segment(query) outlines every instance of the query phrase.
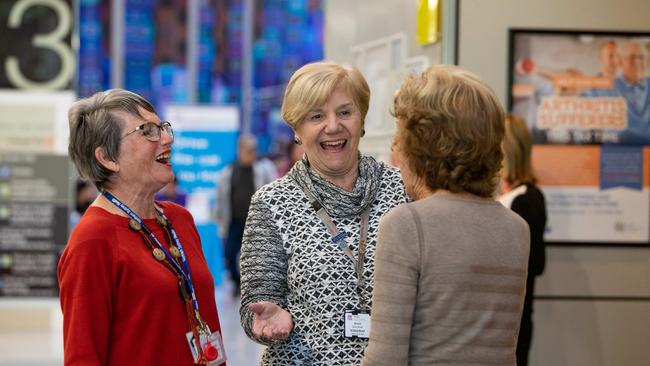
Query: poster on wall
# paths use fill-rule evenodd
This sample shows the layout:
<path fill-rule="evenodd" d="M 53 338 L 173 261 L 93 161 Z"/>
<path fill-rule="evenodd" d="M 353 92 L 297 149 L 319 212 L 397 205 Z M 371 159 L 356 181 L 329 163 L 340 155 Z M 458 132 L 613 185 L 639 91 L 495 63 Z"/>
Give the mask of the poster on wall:
<path fill-rule="evenodd" d="M 593 244 L 647 244 L 650 237 L 650 147 L 587 146 L 538 144 L 533 147 L 533 165 L 546 199 L 548 219 L 544 238 L 550 243 Z"/>
<path fill-rule="evenodd" d="M 584 244 L 648 244 L 650 240 L 650 206 L 649 181 L 650 157 L 650 85 L 649 68 L 650 33 L 633 33 L 512 29 L 510 35 L 509 82 L 509 109 L 527 121 L 534 139 L 533 164 L 547 201 L 548 221 L 545 236 L 549 243 Z"/>
<path fill-rule="evenodd" d="M 204 253 L 215 282 L 219 285 L 223 265 L 221 240 L 216 223 L 212 220 L 211 213 L 216 201 L 216 185 L 219 171 L 236 159 L 237 143 L 240 116 L 238 106 L 177 105 L 168 105 L 163 112 L 163 116 L 172 123 L 175 132 L 172 150 L 172 165 L 180 190 L 187 195 L 186 207 L 192 214 L 201 238 Z"/>
<path fill-rule="evenodd" d="M 650 33 L 623 33 L 540 31 L 529 30 L 510 30 L 510 101 L 511 110 L 525 118 L 531 128 L 536 143 L 583 144 L 650 145 L 650 68 L 648 54 L 650 50 Z"/>

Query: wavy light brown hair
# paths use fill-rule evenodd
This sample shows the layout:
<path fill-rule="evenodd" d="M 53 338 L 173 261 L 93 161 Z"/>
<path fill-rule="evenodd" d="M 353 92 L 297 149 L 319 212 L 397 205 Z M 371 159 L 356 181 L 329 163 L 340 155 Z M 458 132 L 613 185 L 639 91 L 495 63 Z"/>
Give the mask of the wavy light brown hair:
<path fill-rule="evenodd" d="M 311 110 L 321 107 L 339 85 L 343 85 L 354 101 L 356 106 L 360 110 L 362 129 L 365 123 L 365 118 L 369 108 L 370 90 L 366 80 L 356 67 L 329 62 L 322 61 L 304 65 L 293 74 L 287 86 L 284 96 L 281 112 L 283 118 L 290 127 L 295 130 L 300 125 Z"/>
<path fill-rule="evenodd" d="M 511 113 L 507 113 L 505 120 L 505 135 L 502 143 L 502 147 L 504 154 L 504 162 L 503 160 L 504 169 L 503 176 L 505 181 L 510 184 L 521 183 L 528 183 L 535 184 L 537 180 L 532 168 L 531 158 L 532 142 L 532 138 L 526 123 L 520 116 Z"/>
<path fill-rule="evenodd" d="M 496 189 L 503 156 L 501 144 L 504 133 L 504 111 L 498 99 L 490 87 L 476 75 L 456 66 L 446 65 L 437 65 L 431 67 L 420 75 L 408 77 L 396 94 L 392 113 L 397 118 L 398 127 L 395 141 L 405 157 L 408 168 L 431 190 L 443 189 L 456 193 L 466 192 L 483 197 L 492 197 Z"/>

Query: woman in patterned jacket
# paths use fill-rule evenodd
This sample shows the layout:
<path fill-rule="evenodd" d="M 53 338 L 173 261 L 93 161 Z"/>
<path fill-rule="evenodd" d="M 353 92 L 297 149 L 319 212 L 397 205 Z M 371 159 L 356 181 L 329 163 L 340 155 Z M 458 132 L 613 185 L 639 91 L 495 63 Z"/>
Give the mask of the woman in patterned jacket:
<path fill-rule="evenodd" d="M 379 220 L 387 211 L 406 200 L 403 184 L 398 171 L 359 153 L 358 144 L 364 133 L 364 120 L 368 110 L 370 93 L 368 85 L 358 69 L 327 62 L 318 62 L 304 66 L 294 73 L 286 89 L 282 109 L 283 118 L 295 131 L 295 143 L 304 147 L 305 155 L 285 176 L 263 187 L 253 196 L 245 229 L 240 259 L 242 280 L 241 307 L 240 311 L 242 326 L 250 338 L 267 346 L 262 359 L 262 365 L 351 365 L 360 363 L 369 332 L 369 313 L 373 282 L 375 243 Z"/>

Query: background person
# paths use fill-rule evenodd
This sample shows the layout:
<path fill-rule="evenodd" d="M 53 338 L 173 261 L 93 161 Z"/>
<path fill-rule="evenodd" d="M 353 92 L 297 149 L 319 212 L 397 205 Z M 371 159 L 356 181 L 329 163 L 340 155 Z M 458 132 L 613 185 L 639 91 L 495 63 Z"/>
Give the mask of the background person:
<path fill-rule="evenodd" d="M 600 66 L 600 70 L 597 76 L 602 76 L 613 79 L 617 76 L 617 74 L 620 64 L 620 57 L 618 53 L 618 48 L 616 42 L 612 40 L 608 40 L 602 43 L 599 49 L 598 58 Z"/>
<path fill-rule="evenodd" d="M 503 191 L 499 201 L 522 217 L 529 225 L 531 241 L 528 262 L 528 273 L 526 283 L 526 291 L 517 346 L 517 365 L 524 366 L 528 364 L 528 356 L 532 338 L 533 326 L 532 318 L 533 310 L 533 300 L 535 284 L 535 278 L 544 272 L 546 258 L 545 253 L 544 231 L 547 219 L 544 195 L 536 185 L 536 178 L 532 169 L 531 156 L 532 140 L 526 123 L 521 117 L 508 113 L 505 120 L 505 134 L 502 144 L 504 155 L 502 175 Z"/>
<path fill-rule="evenodd" d="M 287 146 L 287 150 L 286 155 L 279 163 L 277 167 L 279 177 L 286 175 L 296 162 L 300 161 L 304 155 L 304 151 L 301 145 L 294 143 L 292 143 Z"/>
<path fill-rule="evenodd" d="M 375 282 L 370 340 L 361 365 L 515 365 L 515 350 L 524 294 L 529 243 L 529 233 L 525 221 L 493 199 L 503 154 L 500 145 L 504 132 L 502 108 L 493 91 L 475 75 L 454 66 L 437 65 L 430 68 L 419 76 L 408 78 L 399 89 L 394 102 L 394 114 L 398 120 L 394 147 L 395 159 L 401 170 L 407 192 L 415 201 L 392 209 L 381 221 L 377 242 Z"/>
<path fill-rule="evenodd" d="M 609 97 L 616 96 L 616 92 L 614 89 L 614 81 L 620 68 L 621 62 L 620 56 L 617 43 L 612 40 L 606 40 L 600 46 L 598 54 L 598 60 L 600 67 L 600 71 L 595 75 L 608 78 L 612 80 L 611 88 L 594 88 L 585 90 L 584 95 L 592 97 Z"/>
<path fill-rule="evenodd" d="M 98 193 L 94 186 L 90 183 L 86 181 L 81 179 L 77 179 L 75 189 L 75 205 L 74 209 L 70 215 L 70 231 L 77 224 L 87 209 L 93 202 L 96 198 Z"/>
<path fill-rule="evenodd" d="M 600 71 L 595 75 L 611 79 L 611 87 L 607 88 L 592 88 L 584 91 L 582 95 L 589 97 L 613 97 L 618 96 L 614 86 L 614 81 L 617 75 L 618 70 L 620 66 L 620 56 L 618 51 L 618 47 L 616 42 L 612 40 L 607 40 L 600 45 L 598 55 L 598 59 L 600 66 Z M 593 129 L 585 131 L 573 131 L 574 137 L 578 137 L 582 134 L 582 139 L 576 142 L 595 144 L 599 144 L 607 141 L 614 134 L 608 133 L 606 135 L 602 129 Z"/>
<path fill-rule="evenodd" d="M 160 120 L 150 103 L 138 95 L 121 89 L 112 89 L 75 102 L 69 110 L 70 141 L 69 154 L 81 177 L 93 183 L 101 193 L 88 209 L 74 229 L 58 265 L 61 307 L 63 312 L 64 352 L 64 365 L 194 365 L 194 360 L 190 346 L 194 347 L 201 360 L 224 356 L 219 337 L 209 344 L 199 341 L 199 337 L 205 339 L 220 328 L 215 300 L 214 283 L 203 255 L 199 236 L 190 213 L 176 204 L 154 201 L 155 193 L 174 179 L 170 158 L 173 136 L 172 124 Z M 188 332 L 195 341 L 190 344 L 186 336 Z"/>
<path fill-rule="evenodd" d="M 368 85 L 358 69 L 327 62 L 318 62 L 303 66 L 293 74 L 286 89 L 282 109 L 283 118 L 294 129 L 296 142 L 303 147 L 306 156 L 294 165 L 287 175 L 262 188 L 253 197 L 245 230 L 241 256 L 242 283 L 241 312 L 242 326 L 250 338 L 267 346 L 262 359 L 262 365 L 352 365 L 360 362 L 366 342 L 373 277 L 376 233 L 380 217 L 391 208 L 406 201 L 403 186 L 398 171 L 359 153 L 358 146 L 364 131 L 364 120 L 368 110 L 370 93 Z M 359 332 L 350 328 L 353 322 L 366 323 Z M 345 232 L 333 240 L 334 234 Z"/>
<path fill-rule="evenodd" d="M 276 179 L 276 169 L 272 162 L 267 159 L 257 160 L 257 139 L 251 135 L 244 134 L 239 137 L 237 159 L 234 163 L 223 169 L 219 176 L 217 184 L 217 196 L 216 217 L 224 243 L 224 257 L 226 266 L 234 283 L 234 295 L 238 297 L 240 290 L 240 280 L 239 257 L 245 222 L 247 217 L 252 195 L 264 185 Z"/>
<path fill-rule="evenodd" d="M 621 74 L 615 81 L 615 88 L 619 95 L 625 98 L 628 110 L 627 116 L 628 127 L 619 133 L 619 139 L 618 143 L 622 144 L 637 145 L 650 145 L 650 77 L 646 76 L 648 59 L 647 56 L 647 51 L 638 41 L 632 40 L 624 44 L 621 48 Z"/>

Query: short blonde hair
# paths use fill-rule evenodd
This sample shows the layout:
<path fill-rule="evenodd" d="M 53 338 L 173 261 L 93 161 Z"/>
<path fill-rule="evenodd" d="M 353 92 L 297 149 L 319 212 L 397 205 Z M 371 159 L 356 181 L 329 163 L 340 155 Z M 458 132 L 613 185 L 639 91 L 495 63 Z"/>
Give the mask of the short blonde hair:
<path fill-rule="evenodd" d="M 361 114 L 361 122 L 363 127 L 366 115 L 369 108 L 370 90 L 365 79 L 358 69 L 353 66 L 341 65 L 331 62 L 322 61 L 304 65 L 294 73 L 289 81 L 285 92 L 281 110 L 282 117 L 291 128 L 295 130 L 310 111 L 323 105 L 338 86 L 343 85 L 347 90 L 354 101 Z"/>
<path fill-rule="evenodd" d="M 458 67 L 447 65 L 437 65 L 431 67 L 419 76 L 408 77 L 395 95 L 393 114 L 398 120 L 398 128 L 396 141 L 405 157 L 408 168 L 431 190 L 445 189 L 455 193 L 466 192 L 483 197 L 492 197 L 498 182 L 498 175 L 502 160 L 501 142 L 504 132 L 504 111 L 492 89 L 476 75 Z"/>
<path fill-rule="evenodd" d="M 507 113 L 505 120 L 505 135 L 502 143 L 502 147 L 504 154 L 504 178 L 506 182 L 510 184 L 519 183 L 536 183 L 536 178 L 533 171 L 531 162 L 532 138 L 526 123 L 520 116 L 511 113 Z"/>

